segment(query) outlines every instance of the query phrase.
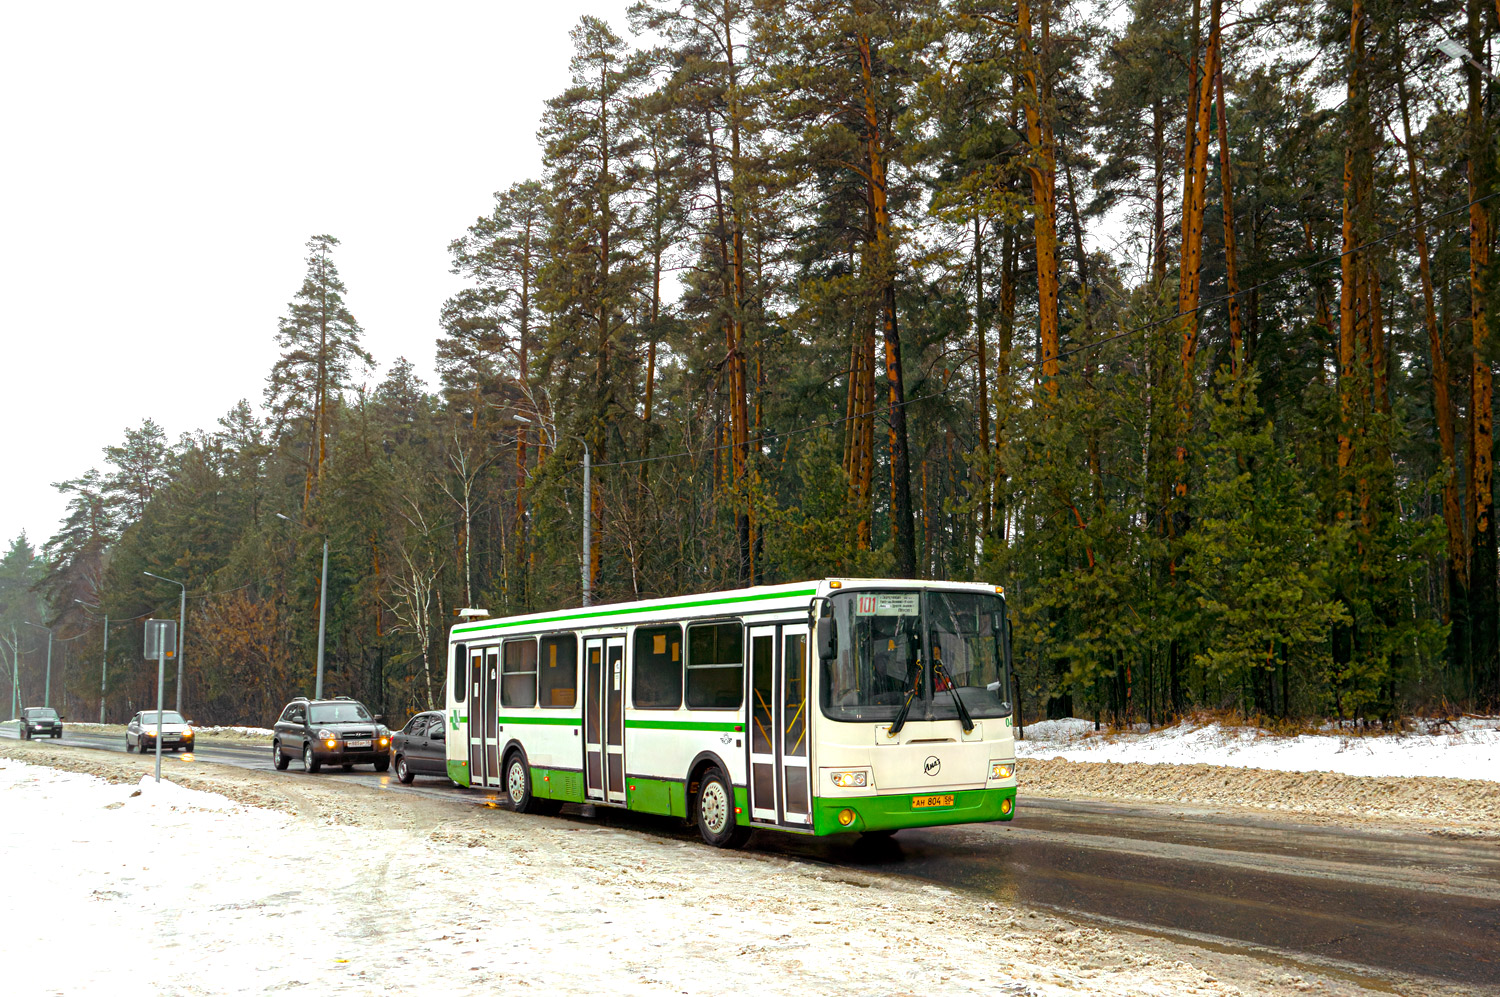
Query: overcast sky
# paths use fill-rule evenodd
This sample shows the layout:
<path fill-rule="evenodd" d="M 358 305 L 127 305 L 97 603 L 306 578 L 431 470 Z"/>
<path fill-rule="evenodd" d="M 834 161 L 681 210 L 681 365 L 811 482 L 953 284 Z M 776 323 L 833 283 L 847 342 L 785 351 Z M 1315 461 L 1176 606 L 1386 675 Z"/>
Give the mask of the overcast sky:
<path fill-rule="evenodd" d="M 55 531 L 65 505 L 51 485 L 102 464 L 102 449 L 150 416 L 170 435 L 209 427 L 242 396 L 258 404 L 275 353 L 275 326 L 302 280 L 306 239 L 326 231 L 342 241 L 336 260 L 380 375 L 398 355 L 413 361 L 430 384 L 439 305 L 455 288 L 445 247 L 490 205 L 492 192 L 539 173 L 535 134 L 543 103 L 566 86 L 570 28 L 584 12 L 602 16 L 624 35 L 627 0 L 497 0 L 404 5 L 303 0 L 293 4 L 12 2 L 0 7 L 0 465 L 0 542 L 26 531 L 38 546 Z"/>

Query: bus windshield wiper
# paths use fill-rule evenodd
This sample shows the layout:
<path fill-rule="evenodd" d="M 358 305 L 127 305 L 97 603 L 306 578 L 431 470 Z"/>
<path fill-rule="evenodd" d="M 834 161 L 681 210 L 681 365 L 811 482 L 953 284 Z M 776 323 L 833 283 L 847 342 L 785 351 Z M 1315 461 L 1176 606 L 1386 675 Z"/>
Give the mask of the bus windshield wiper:
<path fill-rule="evenodd" d="M 956 686 L 947 674 L 940 660 L 934 660 L 933 665 L 935 675 L 941 678 L 947 685 L 952 696 L 965 733 L 969 733 L 973 731 L 975 725 L 968 711 L 959 694 Z"/>
<path fill-rule="evenodd" d="M 917 677 L 921 666 L 920 658 L 914 660 L 908 671 L 907 680 L 910 687 L 905 700 L 888 730 L 887 736 L 894 738 L 904 726 L 912 703 L 916 697 L 918 689 Z"/>

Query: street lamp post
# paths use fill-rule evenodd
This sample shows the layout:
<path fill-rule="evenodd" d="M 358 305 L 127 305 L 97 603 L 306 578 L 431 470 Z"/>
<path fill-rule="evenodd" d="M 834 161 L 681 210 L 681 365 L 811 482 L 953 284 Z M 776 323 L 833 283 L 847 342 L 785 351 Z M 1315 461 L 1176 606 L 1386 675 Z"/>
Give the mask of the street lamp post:
<path fill-rule="evenodd" d="M 185 583 L 164 577 L 148 571 L 142 571 L 145 575 L 180 586 L 180 606 L 176 653 L 178 670 L 176 688 L 176 711 L 181 714 L 183 707 L 183 694 L 184 672 L 183 653 L 185 634 Z"/>
<path fill-rule="evenodd" d="M 583 556 L 581 578 L 582 606 L 591 605 L 591 522 L 592 517 L 591 496 L 591 454 L 587 441 L 581 437 L 570 434 L 562 434 L 569 438 L 580 442 L 583 447 L 583 512 L 582 535 Z M 519 414 L 513 414 L 512 419 L 518 423 L 529 425 L 533 421 Z M 555 450 L 557 437 L 555 433 L 547 433 L 551 447 Z M 547 432 L 546 422 L 541 422 L 541 428 Z"/>
<path fill-rule="evenodd" d="M 107 659 L 109 628 L 109 615 L 105 613 L 103 621 L 103 646 L 101 658 L 100 714 L 99 722 L 102 726 L 105 722 L 105 716 L 107 681 Z M 76 603 L 90 608 L 99 609 L 99 605 L 86 602 L 80 599 L 74 599 Z"/>
<path fill-rule="evenodd" d="M 315 699 L 323 699 L 323 688 L 325 649 L 327 588 L 329 544 L 326 534 L 323 539 L 322 558 L 322 568 L 320 586 L 318 643 L 315 689 Z M 309 529 L 306 525 L 277 512 L 276 517 L 305 529 Z"/>

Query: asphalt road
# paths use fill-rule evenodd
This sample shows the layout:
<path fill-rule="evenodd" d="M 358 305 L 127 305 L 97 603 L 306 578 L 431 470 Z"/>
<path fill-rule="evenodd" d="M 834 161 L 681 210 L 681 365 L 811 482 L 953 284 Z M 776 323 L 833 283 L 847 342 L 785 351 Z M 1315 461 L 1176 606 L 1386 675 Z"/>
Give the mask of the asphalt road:
<path fill-rule="evenodd" d="M 1287 968 L 1310 968 L 1382 989 L 1400 985 L 1424 993 L 1423 983 L 1500 988 L 1500 843 L 1446 836 L 1295 823 L 1270 818 L 1174 808 L 1026 798 L 1024 788 L 1015 819 L 1009 824 L 909 830 L 888 841 L 758 834 L 751 848 L 835 866 L 856 866 L 936 882 L 994 902 L 1021 902 L 1075 918 L 1227 951 L 1249 953 Z M 438 778 L 419 778 L 412 787 L 363 766 L 351 772 L 326 769 L 318 776 L 378 789 L 494 804 L 496 794 L 459 789 Z M 164 766 L 209 762 L 272 771 L 269 748 L 206 742 L 190 755 L 164 755 Z M 691 837 L 678 821 L 589 807 L 567 807 L 563 819 L 599 821 L 668 837 Z M 123 737 L 70 730 L 57 744 L 85 749 L 123 751 Z M 295 761 L 284 777 L 307 778 Z M 0 727 L 2 737 L 17 736 L 9 724 Z"/>

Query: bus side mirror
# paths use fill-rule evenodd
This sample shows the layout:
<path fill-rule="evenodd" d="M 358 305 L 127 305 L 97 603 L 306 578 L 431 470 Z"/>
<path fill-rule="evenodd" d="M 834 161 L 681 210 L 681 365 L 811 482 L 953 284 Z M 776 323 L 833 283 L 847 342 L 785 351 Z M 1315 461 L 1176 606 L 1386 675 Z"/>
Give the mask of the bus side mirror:
<path fill-rule="evenodd" d="M 818 655 L 821 660 L 830 660 L 836 657 L 837 650 L 833 624 L 835 620 L 830 616 L 823 616 L 816 621 L 816 638 Z"/>

